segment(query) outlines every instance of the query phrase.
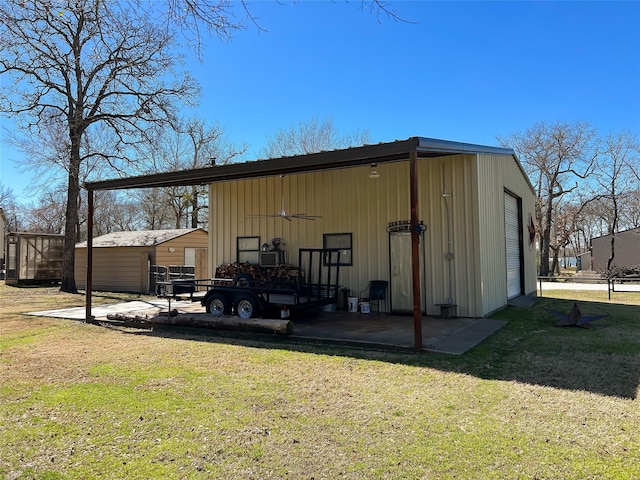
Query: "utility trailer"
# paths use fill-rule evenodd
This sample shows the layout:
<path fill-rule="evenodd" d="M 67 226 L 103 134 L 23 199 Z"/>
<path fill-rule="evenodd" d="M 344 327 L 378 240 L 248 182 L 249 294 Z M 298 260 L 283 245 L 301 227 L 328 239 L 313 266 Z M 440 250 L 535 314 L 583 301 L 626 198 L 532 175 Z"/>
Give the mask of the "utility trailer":
<path fill-rule="evenodd" d="M 208 313 L 217 316 L 235 314 L 244 319 L 259 317 L 270 310 L 284 307 L 293 310 L 338 303 L 340 249 L 320 249 L 300 248 L 298 256 L 298 266 L 296 276 L 285 282 L 258 282 L 246 275 L 239 275 L 233 279 L 224 279 L 214 278 L 201 302 Z M 194 281 L 194 289 L 202 286 L 200 282 Z"/>

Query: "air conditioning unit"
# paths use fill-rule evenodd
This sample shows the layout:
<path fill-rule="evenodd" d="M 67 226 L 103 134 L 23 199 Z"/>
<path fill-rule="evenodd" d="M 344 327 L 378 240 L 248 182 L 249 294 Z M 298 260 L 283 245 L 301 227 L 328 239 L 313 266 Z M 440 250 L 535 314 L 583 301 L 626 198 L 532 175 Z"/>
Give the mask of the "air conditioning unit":
<path fill-rule="evenodd" d="M 278 251 L 260 252 L 260 266 L 265 267 L 274 267 L 286 263 L 286 258 L 285 251 Z"/>

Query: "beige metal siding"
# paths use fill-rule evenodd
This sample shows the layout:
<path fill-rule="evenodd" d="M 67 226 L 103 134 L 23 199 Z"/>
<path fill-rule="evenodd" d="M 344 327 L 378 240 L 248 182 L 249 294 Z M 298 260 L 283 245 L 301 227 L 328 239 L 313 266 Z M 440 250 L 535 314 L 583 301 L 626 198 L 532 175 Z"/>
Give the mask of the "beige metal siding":
<path fill-rule="evenodd" d="M 277 214 L 281 208 L 280 196 L 281 180 L 275 177 L 212 184 L 210 188 L 210 266 L 213 272 L 218 264 L 236 261 L 236 237 L 241 236 L 259 236 L 261 245 L 275 237 L 285 238 L 289 262 L 296 265 L 298 248 L 322 248 L 324 233 L 353 233 L 353 266 L 341 267 L 341 284 L 356 292 L 365 288 L 370 279 L 388 279 L 388 242 L 386 229 L 388 222 L 409 218 L 408 179 L 408 164 L 404 162 L 378 166 L 380 179 L 369 179 L 369 166 L 354 168 L 290 175 L 284 181 L 286 213 L 302 213 L 324 217 L 313 221 L 295 219 L 291 223 L 281 218 L 249 218 L 254 214 L 268 215 Z"/>
<path fill-rule="evenodd" d="M 370 166 L 290 175 L 284 178 L 285 210 L 289 213 L 301 213 L 324 216 L 316 221 L 296 220 L 289 222 L 281 218 L 249 218 L 254 214 L 271 215 L 280 212 L 280 177 L 275 177 L 218 183 L 210 185 L 210 267 L 214 272 L 216 265 L 236 261 L 236 237 L 241 236 L 259 236 L 261 245 L 274 237 L 284 237 L 290 263 L 297 263 L 297 250 L 302 247 L 322 248 L 323 233 L 353 233 L 353 266 L 341 268 L 341 284 L 355 292 L 363 290 L 371 279 L 389 280 L 389 249 L 387 227 L 389 222 L 410 219 L 409 184 L 409 160 L 378 165 L 379 179 L 369 179 Z M 504 210 L 503 193 L 505 187 L 523 197 L 523 211 L 533 210 L 533 195 L 511 156 L 489 156 L 479 161 L 476 155 L 456 155 L 437 158 L 427 158 L 418 160 L 419 202 L 419 217 L 426 225 L 426 299 L 427 313 L 436 314 L 440 310 L 433 304 L 446 303 L 450 298 L 458 307 L 458 314 L 464 316 L 482 316 L 506 304 L 504 241 Z M 530 291 L 535 290 L 535 273 L 532 280 L 524 284 Z M 530 257 L 535 272 L 535 252 Z M 491 297 L 483 302 L 483 290 Z"/>
<path fill-rule="evenodd" d="M 155 263 L 158 265 L 183 265 L 185 260 L 185 247 L 196 248 L 208 248 L 208 236 L 206 232 L 202 230 L 197 230 L 157 245 L 155 251 Z"/>
<path fill-rule="evenodd" d="M 369 179 L 369 166 L 355 168 L 294 175 L 285 178 L 285 208 L 287 212 L 324 215 L 316 221 L 295 220 L 288 222 L 280 218 L 247 218 L 252 214 L 274 214 L 280 211 L 280 181 L 279 177 L 215 184 L 211 186 L 211 233 L 210 237 L 211 267 L 236 259 L 235 240 L 237 236 L 260 236 L 260 243 L 267 242 L 276 235 L 287 241 L 286 250 L 294 255 L 300 247 L 322 247 L 322 233 L 352 232 L 353 236 L 353 266 L 341 268 L 341 283 L 354 292 L 362 291 L 371 279 L 389 279 L 389 252 L 387 226 L 389 222 L 409 219 L 409 163 L 405 161 L 378 165 L 379 179 Z M 474 237 L 475 196 L 471 187 L 472 156 L 461 155 L 439 159 L 421 159 L 418 165 L 420 195 L 419 216 L 429 226 L 425 235 L 427 272 L 425 305 L 429 314 L 439 313 L 435 303 L 444 303 L 452 296 L 460 315 L 479 316 Z M 450 250 L 453 254 L 451 270 L 446 255 Z M 443 197 L 443 188 L 454 196 Z M 449 233 L 443 228 L 449 218 Z M 290 263 L 297 263 L 297 258 L 290 258 Z M 446 200 L 449 204 L 448 218 Z"/>
<path fill-rule="evenodd" d="M 536 289 L 535 248 L 529 248 L 527 227 L 529 215 L 535 215 L 534 206 L 535 198 L 530 186 L 513 157 L 496 155 L 479 155 L 476 164 L 478 183 L 479 242 L 480 254 L 481 287 L 483 303 L 481 311 L 483 316 L 505 306 L 507 301 L 505 233 L 504 192 L 508 191 L 522 201 L 522 216 L 524 269 L 523 273 L 525 293 L 533 293 Z"/>
<path fill-rule="evenodd" d="M 94 290 L 125 292 L 147 292 L 149 279 L 148 263 L 168 266 L 173 265 L 182 265 L 184 261 L 184 247 L 207 248 L 208 244 L 208 234 L 202 230 L 196 230 L 171 240 L 162 243 L 156 246 L 137 247 L 133 246 L 93 247 L 93 286 Z M 77 288 L 86 289 L 86 247 L 76 247 L 75 275 Z M 201 278 L 208 278 L 208 272 L 204 272 Z"/>
<path fill-rule="evenodd" d="M 434 304 L 451 302 L 457 305 L 457 313 L 462 316 L 479 316 L 479 293 L 477 287 L 476 257 L 475 250 L 476 246 L 474 225 L 477 214 L 472 172 L 473 156 L 467 155 L 456 155 L 434 159 L 424 159 L 419 162 L 418 169 L 420 188 L 420 201 L 419 216 L 427 226 L 426 239 L 427 245 L 427 314 L 437 314 L 440 310 Z"/>
<path fill-rule="evenodd" d="M 152 258 L 154 247 L 110 247 L 106 248 L 93 248 L 93 289 L 103 291 L 144 293 L 147 288 L 147 278 L 146 267 L 148 258 Z M 75 266 L 76 284 L 79 289 L 86 289 L 86 270 L 87 248 L 76 248 L 76 259 Z"/>

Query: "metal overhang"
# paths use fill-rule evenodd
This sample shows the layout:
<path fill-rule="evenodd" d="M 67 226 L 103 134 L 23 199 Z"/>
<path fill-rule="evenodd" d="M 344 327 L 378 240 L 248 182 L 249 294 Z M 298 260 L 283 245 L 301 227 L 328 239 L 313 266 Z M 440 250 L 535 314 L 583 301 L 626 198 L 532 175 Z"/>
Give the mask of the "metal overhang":
<path fill-rule="evenodd" d="M 410 152 L 416 151 L 419 158 L 436 157 L 465 153 L 486 153 L 513 154 L 513 150 L 419 137 L 412 137 L 406 140 L 296 156 L 231 164 L 188 170 L 160 173 L 85 183 L 84 187 L 88 190 L 103 190 L 159 187 L 207 184 L 224 181 L 305 172 L 343 168 L 374 163 L 382 163 L 409 159 Z"/>

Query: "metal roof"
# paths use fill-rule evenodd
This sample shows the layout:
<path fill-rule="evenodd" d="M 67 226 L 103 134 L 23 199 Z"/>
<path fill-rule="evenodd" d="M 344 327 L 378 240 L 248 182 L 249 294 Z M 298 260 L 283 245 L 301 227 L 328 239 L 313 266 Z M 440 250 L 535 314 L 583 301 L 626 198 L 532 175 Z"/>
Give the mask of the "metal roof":
<path fill-rule="evenodd" d="M 192 185 L 203 185 L 223 181 L 332 169 L 376 163 L 382 163 L 408 159 L 410 152 L 416 151 L 420 158 L 462 154 L 494 154 L 515 156 L 514 151 L 510 149 L 450 141 L 419 137 L 411 137 L 410 139 L 330 151 L 264 160 L 259 160 L 187 170 L 160 173 L 100 181 L 88 182 L 83 186 L 89 190 L 104 190 Z"/>
<path fill-rule="evenodd" d="M 154 230 L 132 231 L 126 231 L 114 232 L 97 237 L 93 239 L 93 247 L 147 247 L 156 246 L 179 237 L 199 230 L 204 231 L 200 228 L 191 228 L 189 229 L 176 229 Z M 87 248 L 87 241 L 76 244 L 76 248 Z"/>

